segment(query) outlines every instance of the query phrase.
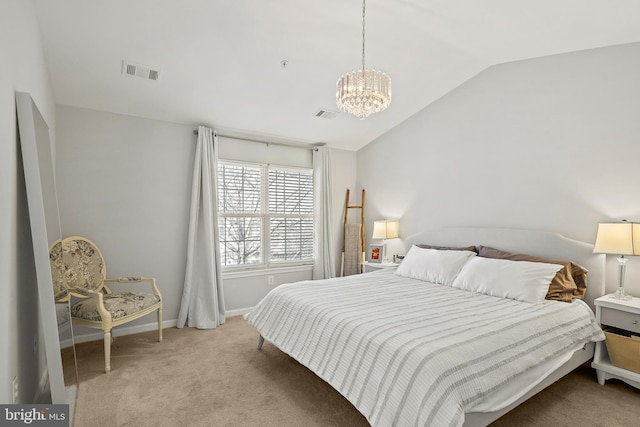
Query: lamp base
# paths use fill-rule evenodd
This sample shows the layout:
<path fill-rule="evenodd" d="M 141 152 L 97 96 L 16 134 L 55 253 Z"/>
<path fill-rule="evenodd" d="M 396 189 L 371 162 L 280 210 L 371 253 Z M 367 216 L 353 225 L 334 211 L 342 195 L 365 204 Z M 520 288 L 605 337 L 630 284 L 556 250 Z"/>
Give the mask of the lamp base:
<path fill-rule="evenodd" d="M 614 299 L 623 300 L 627 301 L 632 299 L 631 295 L 626 294 L 623 287 L 619 287 L 615 293 L 609 295 L 610 297 Z"/>

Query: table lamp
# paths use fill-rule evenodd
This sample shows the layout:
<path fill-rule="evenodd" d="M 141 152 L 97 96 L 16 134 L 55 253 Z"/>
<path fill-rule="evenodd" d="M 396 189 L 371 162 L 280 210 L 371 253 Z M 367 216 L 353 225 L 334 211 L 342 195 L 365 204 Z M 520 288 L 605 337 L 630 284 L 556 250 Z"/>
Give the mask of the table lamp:
<path fill-rule="evenodd" d="M 384 239 L 382 240 L 397 238 L 399 237 L 398 232 L 398 220 L 379 220 L 374 222 L 372 239 Z M 384 247 L 383 252 L 383 260 L 386 256 L 386 244 L 383 243 Z"/>
<path fill-rule="evenodd" d="M 599 223 L 595 246 L 593 252 L 598 253 L 620 255 L 617 259 L 619 268 L 619 281 L 617 291 L 610 297 L 621 300 L 630 300 L 632 297 L 624 292 L 624 283 L 626 263 L 627 259 L 624 255 L 640 255 L 640 223 L 625 222 L 616 223 Z"/>

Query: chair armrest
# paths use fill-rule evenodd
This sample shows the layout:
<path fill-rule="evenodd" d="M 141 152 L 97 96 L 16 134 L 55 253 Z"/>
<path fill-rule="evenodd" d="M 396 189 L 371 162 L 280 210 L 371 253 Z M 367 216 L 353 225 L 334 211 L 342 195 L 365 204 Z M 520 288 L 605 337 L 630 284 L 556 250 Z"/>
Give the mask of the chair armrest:
<path fill-rule="evenodd" d="M 130 277 L 124 277 L 105 279 L 104 282 L 113 283 L 118 283 L 120 282 L 125 283 L 129 283 L 145 281 L 152 280 L 152 278 L 149 278 L 132 276 Z"/>
<path fill-rule="evenodd" d="M 107 323 L 110 324 L 111 320 L 111 315 L 104 305 L 103 294 L 100 292 L 85 289 L 81 288 L 75 288 L 73 289 L 69 289 L 69 295 L 83 299 L 92 298 L 96 300 L 96 307 L 100 315 L 103 320 L 103 324 Z"/>
<path fill-rule="evenodd" d="M 100 293 L 98 292 L 82 288 L 70 288 L 68 291 L 68 295 L 84 299 L 93 296 L 93 294 Z"/>
<path fill-rule="evenodd" d="M 156 284 L 155 278 L 149 277 L 122 277 L 118 278 L 104 279 L 105 287 L 109 291 L 105 283 L 141 283 L 143 282 L 150 283 L 153 291 L 154 295 L 156 295 L 162 299 L 161 294 Z"/>

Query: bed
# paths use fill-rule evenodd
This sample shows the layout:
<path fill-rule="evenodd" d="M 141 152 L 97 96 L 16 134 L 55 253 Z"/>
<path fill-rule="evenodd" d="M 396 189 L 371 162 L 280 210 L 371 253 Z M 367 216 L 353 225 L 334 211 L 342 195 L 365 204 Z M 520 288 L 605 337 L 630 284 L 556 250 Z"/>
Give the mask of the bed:
<path fill-rule="evenodd" d="M 419 280 L 389 269 L 349 277 L 282 285 L 270 292 L 245 318 L 260 334 L 260 345 L 267 340 L 311 370 L 347 398 L 367 419 L 372 426 L 485 426 L 593 357 L 594 342 L 604 338 L 593 314 L 593 300 L 604 293 L 604 255 L 592 255 L 592 245 L 569 239 L 556 233 L 498 228 L 447 228 L 414 235 L 406 239 L 407 247 L 417 244 L 461 247 L 483 245 L 511 252 L 572 261 L 588 270 L 588 286 L 583 299 L 575 299 L 571 303 L 545 300 L 534 304 L 424 280 Z M 470 270 L 471 261 L 462 261 L 462 267 L 451 277 L 481 277 L 483 270 Z M 439 253 L 460 261 L 462 255 L 444 251 Z M 428 250 L 424 254 L 432 257 L 435 252 Z M 529 263 L 510 263 L 522 267 Z M 531 268 L 551 268 L 540 265 Z"/>

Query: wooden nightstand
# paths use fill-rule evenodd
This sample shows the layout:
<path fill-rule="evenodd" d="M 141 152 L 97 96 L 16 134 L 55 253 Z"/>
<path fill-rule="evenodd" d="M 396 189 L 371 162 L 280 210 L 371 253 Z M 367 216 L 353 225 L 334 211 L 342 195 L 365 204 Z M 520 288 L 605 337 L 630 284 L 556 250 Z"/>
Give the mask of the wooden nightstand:
<path fill-rule="evenodd" d="M 363 263 L 363 272 L 365 273 L 374 271 L 382 269 L 393 268 L 397 267 L 400 265 L 398 263 L 394 263 L 390 262 L 386 263 L 374 263 L 366 261 L 364 262 Z"/>
<path fill-rule="evenodd" d="M 628 301 L 623 301 L 611 298 L 610 296 L 604 296 L 595 300 L 596 310 L 596 319 L 601 326 L 611 326 L 640 334 L 640 298 L 633 298 Z M 631 371 L 612 365 L 610 360 L 605 341 L 596 342 L 596 348 L 592 366 L 596 371 L 599 384 L 604 385 L 606 380 L 614 378 L 621 380 L 637 388 L 640 388 L 640 373 Z"/>

